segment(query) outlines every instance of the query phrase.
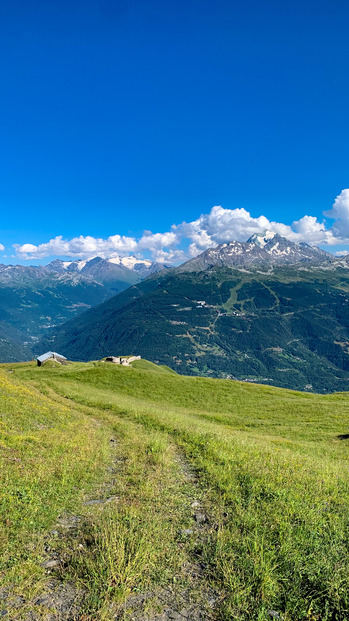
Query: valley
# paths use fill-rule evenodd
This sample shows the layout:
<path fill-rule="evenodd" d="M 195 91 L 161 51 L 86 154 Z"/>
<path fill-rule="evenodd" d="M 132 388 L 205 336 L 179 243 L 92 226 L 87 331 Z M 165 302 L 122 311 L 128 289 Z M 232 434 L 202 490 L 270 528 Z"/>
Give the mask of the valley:
<path fill-rule="evenodd" d="M 0 358 L 3 362 L 29 359 L 47 351 L 56 351 L 72 360 L 81 361 L 103 358 L 116 352 L 136 351 L 144 358 L 170 367 L 180 374 L 231 379 L 321 393 L 347 390 L 349 378 L 349 266 L 347 257 L 337 258 L 321 249 L 302 243 L 295 243 L 268 231 L 264 236 L 254 235 L 245 242 L 229 242 L 208 250 L 174 268 L 134 257 L 93 258 L 81 261 L 56 260 L 43 267 L 8 266 L 0 270 Z"/>
<path fill-rule="evenodd" d="M 107 261 L 99 257 L 95 257 L 89 260 L 65 262 L 57 259 L 46 266 L 11 266 L 0 265 L 0 358 L 1 362 L 26 360 L 38 354 L 37 345 L 38 340 L 50 328 L 64 323 L 84 311 L 99 304 L 130 286 L 141 281 L 149 274 L 154 273 L 165 266 L 147 261 L 138 262 L 134 257 L 114 259 Z M 124 266 L 123 261 L 130 267 Z"/>
<path fill-rule="evenodd" d="M 294 389 L 321 392 L 347 390 L 349 377 L 349 360 L 347 344 L 349 340 L 348 306 L 349 292 L 349 269 L 329 270 L 320 267 L 300 270 L 292 266 L 279 266 L 268 272 L 216 267 L 201 272 L 185 272 L 180 269 L 155 275 L 51 332 L 42 344 L 43 349 L 64 351 L 71 360 L 85 360 L 102 357 L 114 351 L 137 351 L 143 357 L 158 363 L 167 365 L 182 374 L 209 376 L 271 384 Z"/>

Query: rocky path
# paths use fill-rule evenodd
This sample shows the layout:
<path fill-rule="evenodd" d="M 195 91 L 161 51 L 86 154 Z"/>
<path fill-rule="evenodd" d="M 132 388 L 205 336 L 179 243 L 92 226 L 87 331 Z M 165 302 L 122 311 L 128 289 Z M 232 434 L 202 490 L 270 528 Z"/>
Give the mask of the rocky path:
<path fill-rule="evenodd" d="M 82 514 L 64 514 L 58 518 L 56 525 L 45 537 L 44 554 L 41 564 L 48 579 L 43 590 L 36 596 L 27 600 L 23 597 L 13 596 L 8 589 L 0 589 L 0 605 L 4 606 L 0 613 L 0 618 L 9 621 L 84 621 L 88 618 L 81 612 L 85 593 L 83 589 L 79 588 L 71 582 L 63 580 L 69 556 L 61 553 L 65 546 L 67 550 L 74 539 L 78 539 L 82 528 L 90 516 Z M 101 506 L 118 501 L 118 496 L 108 494 L 114 483 L 114 476 L 117 470 L 117 460 L 113 453 L 117 441 L 115 437 L 111 437 L 110 441 L 111 453 L 111 462 L 107 469 L 105 480 L 102 485 L 91 498 L 87 498 L 82 505 L 86 507 Z"/>
<path fill-rule="evenodd" d="M 204 495 L 195 471 L 181 452 L 177 448 L 175 456 L 175 465 L 184 490 L 183 511 L 189 526 L 181 529 L 175 534 L 177 547 L 183 551 L 185 560 L 170 585 L 155 587 L 147 592 L 134 591 L 122 605 L 111 604 L 107 616 L 103 616 L 104 621 L 199 621 L 216 619 L 215 609 L 219 603 L 219 595 L 208 585 L 202 552 L 209 540 L 213 528 L 203 499 Z M 81 546 L 82 535 L 94 515 L 94 511 L 101 512 L 107 506 L 118 503 L 119 497 L 113 493 L 116 479 L 122 470 L 120 462 L 120 448 L 122 453 L 122 448 L 115 437 L 110 437 L 111 461 L 107 469 L 104 482 L 93 494 L 86 498 L 81 513 L 60 516 L 56 524 L 45 538 L 44 553 L 42 564 L 46 577 L 43 588 L 33 597 L 27 600 L 22 597 L 14 597 L 7 591 L 0 589 L 0 618 L 9 621 L 92 621 L 99 617 L 84 614 L 84 600 L 87 594 L 83 589 L 67 579 L 71 549 Z"/>
<path fill-rule="evenodd" d="M 115 621 L 121 619 L 132 621 L 207 621 L 216 619 L 215 611 L 219 598 L 218 593 L 207 584 L 204 567 L 201 557 L 201 550 L 208 540 L 211 529 L 210 520 L 202 501 L 202 493 L 196 473 L 182 453 L 177 452 L 176 462 L 187 489 L 187 510 L 192 522 L 190 528 L 181 529 L 178 533 L 178 546 L 189 546 L 190 550 L 187 561 L 183 564 L 180 575 L 176 577 L 178 586 L 172 585 L 166 588 L 158 588 L 151 592 L 133 595 L 126 601 L 122 616 L 120 611 L 114 617 Z"/>

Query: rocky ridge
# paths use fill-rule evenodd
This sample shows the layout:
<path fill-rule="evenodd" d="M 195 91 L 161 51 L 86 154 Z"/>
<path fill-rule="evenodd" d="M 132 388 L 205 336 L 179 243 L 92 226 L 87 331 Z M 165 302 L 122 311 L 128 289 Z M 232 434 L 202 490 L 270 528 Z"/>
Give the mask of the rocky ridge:
<path fill-rule="evenodd" d="M 245 242 L 232 241 L 207 250 L 196 257 L 186 262 L 179 267 L 179 271 L 200 271 L 215 267 L 253 268 L 266 267 L 271 267 L 275 265 L 289 265 L 299 263 L 309 265 L 314 264 L 335 265 L 339 262 L 333 255 L 317 247 L 311 246 L 303 242 L 295 243 L 277 234 L 267 231 L 264 236 L 254 234 Z"/>

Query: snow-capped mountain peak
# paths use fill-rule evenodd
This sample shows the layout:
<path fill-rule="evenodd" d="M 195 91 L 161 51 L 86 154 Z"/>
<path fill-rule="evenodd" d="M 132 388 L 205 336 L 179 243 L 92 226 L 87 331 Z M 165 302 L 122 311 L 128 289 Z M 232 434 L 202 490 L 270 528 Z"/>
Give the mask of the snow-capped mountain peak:
<path fill-rule="evenodd" d="M 97 258 L 97 257 L 93 256 L 95 257 L 90 257 L 89 259 L 85 260 L 79 260 L 75 262 L 77 270 L 80 271 L 85 267 L 87 263 Z"/>
<path fill-rule="evenodd" d="M 295 243 L 275 233 L 268 232 L 263 236 L 256 234 L 252 235 L 246 242 L 231 242 L 222 244 L 214 248 L 210 248 L 199 255 L 195 258 L 188 261 L 178 268 L 181 271 L 201 271 L 215 266 L 220 267 L 236 267 L 241 269 L 262 267 L 267 268 L 278 265 L 305 264 L 309 266 L 323 264 L 334 265 L 334 256 L 316 247 L 311 246 L 305 243 Z"/>
<path fill-rule="evenodd" d="M 129 269 L 135 269 L 135 265 L 142 265 L 148 268 L 152 265 L 152 261 L 148 259 L 140 259 L 134 256 L 135 255 L 131 255 L 126 257 L 116 256 L 107 259 L 108 262 L 126 267 Z"/>
<path fill-rule="evenodd" d="M 267 244 L 275 237 L 276 233 L 275 233 L 271 231 L 266 231 L 264 235 L 261 235 L 256 233 L 254 234 L 248 239 L 247 243 L 253 243 L 257 245 L 262 248 Z"/>
<path fill-rule="evenodd" d="M 99 277 L 102 271 L 104 276 L 108 275 L 108 277 L 117 275 L 126 277 L 127 273 L 133 276 L 137 275 L 139 281 L 148 276 L 171 266 L 156 262 L 153 262 L 149 259 L 141 259 L 133 255 L 124 257 L 117 255 L 106 259 L 96 256 L 91 257 L 87 259 L 82 259 L 70 261 L 64 261 L 57 259 L 51 262 L 47 267 L 51 270 L 62 273 L 67 272 L 71 272 L 82 273 L 84 276 L 96 278 L 98 270 Z M 133 282 L 133 277 L 130 282 Z"/>

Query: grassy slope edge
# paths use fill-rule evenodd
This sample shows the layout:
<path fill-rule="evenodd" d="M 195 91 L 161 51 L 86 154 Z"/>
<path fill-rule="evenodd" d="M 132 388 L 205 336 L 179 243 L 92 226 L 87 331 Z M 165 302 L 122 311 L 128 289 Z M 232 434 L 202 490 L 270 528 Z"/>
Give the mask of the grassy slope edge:
<path fill-rule="evenodd" d="M 343 621 L 349 617 L 348 504 L 348 422 L 349 402 L 347 393 L 322 396 L 235 382 L 178 376 L 164 371 L 158 373 L 144 361 L 133 368 L 79 363 L 59 368 L 39 368 L 29 365 L 6 365 L 14 374 L 0 373 L 6 389 L 13 390 L 13 400 L 5 401 L 2 407 L 8 413 L 3 437 L 4 459 L 8 461 L 9 449 L 16 446 L 12 471 L 6 473 L 6 488 L 16 490 L 13 500 L 2 513 L 3 539 L 8 546 L 7 519 L 13 524 L 13 541 L 20 541 L 49 527 L 58 512 L 69 508 L 70 488 L 78 476 L 87 478 L 84 487 L 100 478 L 108 450 L 108 439 L 113 431 L 117 436 L 119 457 L 123 462 L 116 491 L 122 500 L 114 509 L 100 514 L 88 536 L 93 543 L 93 554 L 76 549 L 65 574 L 83 583 L 89 594 L 85 602 L 87 618 L 110 618 L 111 602 L 122 601 L 135 589 L 148 590 L 152 585 L 172 583 L 180 578 L 184 559 L 196 556 L 204 568 L 205 581 L 220 594 L 215 614 L 217 619 L 268 620 L 271 610 L 287 621 L 314 619 Z M 209 532 L 205 542 L 179 544 L 178 534 L 190 519 L 184 508 L 187 502 L 178 460 L 178 454 L 183 454 L 195 470 L 201 495 L 209 517 Z M 36 456 L 40 434 L 46 434 L 44 448 L 52 465 L 51 480 L 40 479 L 41 468 Z M 67 464 L 72 460 L 72 473 L 66 476 L 68 492 L 56 495 L 61 486 L 62 470 L 54 475 L 54 465 L 62 462 L 62 454 Z M 17 492 L 26 488 L 17 469 L 22 462 L 29 481 L 39 495 L 22 498 Z M 35 527 L 28 522 L 20 529 L 17 515 L 26 513 L 35 504 Z M 13 558 L 3 570 L 13 579 L 15 568 L 25 567 L 26 560 Z M 46 486 L 55 499 L 52 512 L 43 520 Z M 73 452 L 73 435 L 75 447 L 91 439 L 91 455 Z M 32 394 L 38 402 L 25 419 L 17 413 L 25 411 Z M 63 450 L 56 432 L 63 426 L 68 448 Z M 86 438 L 78 442 L 76 429 L 82 424 Z M 34 457 L 21 447 L 26 436 L 25 449 L 29 445 Z M 42 406 L 48 408 L 48 413 L 40 414 Z M 32 458 L 35 468 L 26 468 Z M 16 405 L 17 391 L 22 399 Z"/>

